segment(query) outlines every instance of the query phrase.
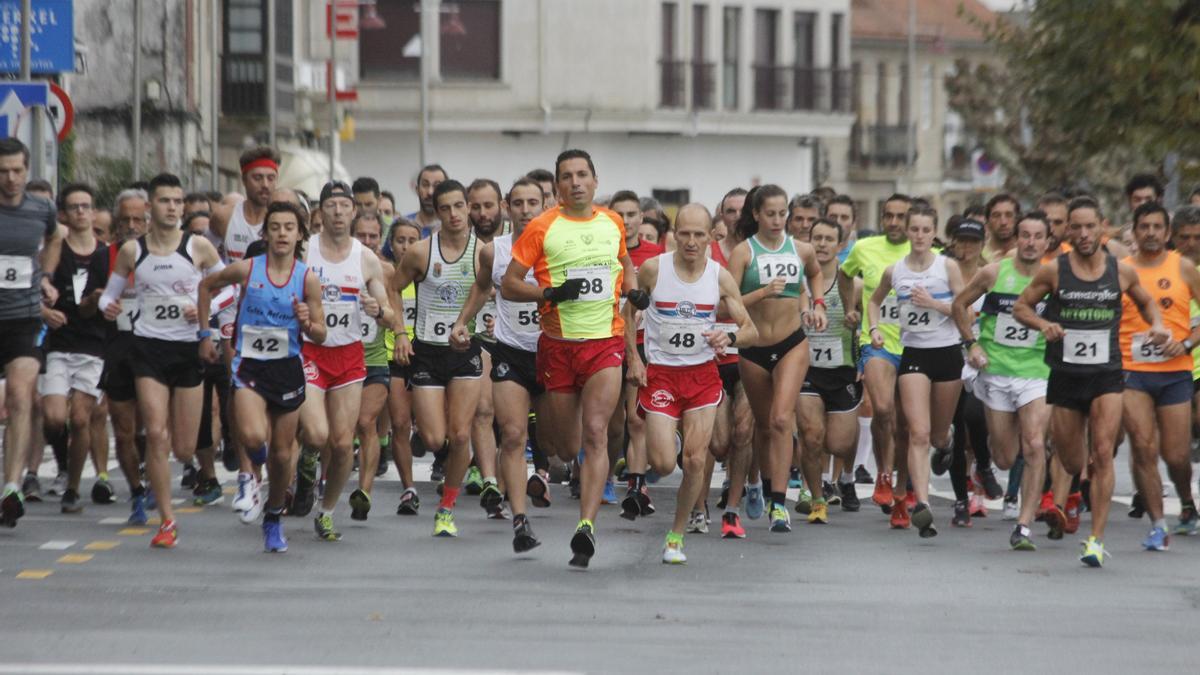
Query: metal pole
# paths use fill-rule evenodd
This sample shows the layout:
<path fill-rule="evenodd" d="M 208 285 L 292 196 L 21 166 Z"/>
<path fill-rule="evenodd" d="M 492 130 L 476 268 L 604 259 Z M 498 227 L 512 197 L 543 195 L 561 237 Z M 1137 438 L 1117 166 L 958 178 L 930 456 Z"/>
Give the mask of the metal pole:
<path fill-rule="evenodd" d="M 276 145 L 277 127 L 276 94 L 276 0 L 267 0 L 267 57 L 266 61 L 267 73 L 266 81 L 267 91 L 266 103 L 268 110 L 268 144 L 273 147 Z"/>
<path fill-rule="evenodd" d="M 211 12 L 210 31 L 211 74 L 210 131 L 211 146 L 210 151 L 211 189 L 215 191 L 220 189 L 219 180 L 219 138 L 220 84 L 220 19 L 218 7 L 219 3 L 213 2 L 209 4 Z"/>
<path fill-rule="evenodd" d="M 142 72 L 141 38 L 142 34 L 142 0 L 134 0 L 133 33 L 134 31 L 132 125 L 131 129 L 133 158 L 132 163 L 132 174 L 133 180 L 140 180 L 142 156 L 141 142 Z"/>
<path fill-rule="evenodd" d="M 903 83 L 909 93 L 907 100 L 908 109 L 904 117 L 908 122 L 905 136 L 906 140 L 906 158 L 908 173 L 908 187 L 906 191 L 911 192 L 914 180 L 915 168 L 914 164 L 915 156 L 915 139 L 916 121 L 913 113 L 913 103 L 917 96 L 914 86 L 916 79 L 916 7 L 915 0 L 909 0 L 908 7 L 907 82 Z"/>
<path fill-rule="evenodd" d="M 429 71 L 430 65 L 429 61 L 430 37 L 431 32 L 437 29 L 438 23 L 437 9 L 433 0 L 421 0 L 421 13 L 420 30 L 421 46 L 420 69 L 420 163 L 422 167 L 428 165 L 429 151 Z M 425 30 L 432 26 L 429 31 Z"/>
<path fill-rule="evenodd" d="M 334 0 L 330 0 L 331 11 L 329 28 L 330 36 L 330 54 L 328 92 L 330 141 L 329 146 L 329 173 L 328 180 L 332 182 L 335 178 L 335 147 L 338 133 L 337 122 L 336 89 L 336 42 L 337 38 L 336 9 L 333 5 Z"/>
<path fill-rule="evenodd" d="M 44 173 L 43 164 L 45 143 L 43 137 L 44 133 L 41 124 L 40 109 L 35 107 L 31 111 L 32 128 L 30 137 L 31 167 L 30 176 L 34 178 L 42 178 Z M 31 65 L 31 30 L 32 0 L 23 0 L 21 8 L 21 80 L 28 81 L 32 80 Z"/>

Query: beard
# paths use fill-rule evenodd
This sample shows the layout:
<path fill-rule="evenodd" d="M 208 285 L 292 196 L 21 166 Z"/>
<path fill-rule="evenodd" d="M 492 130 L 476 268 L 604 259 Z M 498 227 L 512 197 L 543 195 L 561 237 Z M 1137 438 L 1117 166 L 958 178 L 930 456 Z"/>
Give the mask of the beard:
<path fill-rule="evenodd" d="M 499 228 L 500 222 L 500 218 L 483 218 L 477 219 L 473 216 L 469 218 L 471 227 L 477 236 L 493 236 Z"/>

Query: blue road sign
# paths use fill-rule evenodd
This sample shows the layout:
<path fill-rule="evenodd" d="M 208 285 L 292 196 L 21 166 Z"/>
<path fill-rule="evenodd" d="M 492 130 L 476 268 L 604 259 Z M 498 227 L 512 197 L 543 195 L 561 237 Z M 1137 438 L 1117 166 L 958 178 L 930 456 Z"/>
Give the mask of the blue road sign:
<path fill-rule="evenodd" d="M 0 138 L 6 138 L 15 135 L 19 119 L 26 109 L 37 106 L 46 107 L 49 102 L 50 92 L 48 83 L 44 81 L 34 82 L 0 81 Z"/>
<path fill-rule="evenodd" d="M 41 74 L 75 72 L 75 60 L 72 0 L 32 0 L 31 29 L 31 72 Z M 21 27 L 21 0 L 0 0 L 0 72 L 20 73 L 21 57 L 20 41 Z"/>

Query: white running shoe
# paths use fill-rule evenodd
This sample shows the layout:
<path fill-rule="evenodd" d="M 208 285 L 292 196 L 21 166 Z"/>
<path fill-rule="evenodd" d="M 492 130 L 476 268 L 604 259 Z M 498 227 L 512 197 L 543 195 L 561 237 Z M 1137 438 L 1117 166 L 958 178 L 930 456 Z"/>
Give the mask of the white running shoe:
<path fill-rule="evenodd" d="M 1007 521 L 1014 521 L 1018 519 L 1019 515 L 1019 506 L 1016 500 L 1011 501 L 1006 498 L 1003 503 L 1002 520 Z"/>
<path fill-rule="evenodd" d="M 263 511 L 263 502 L 261 498 L 261 484 L 251 475 L 250 480 L 250 484 L 247 489 L 250 497 L 248 508 L 238 512 L 239 519 L 244 524 L 251 524 L 258 521 Z"/>
<path fill-rule="evenodd" d="M 239 513 L 244 512 L 251 508 L 254 499 L 252 495 L 255 480 L 253 474 L 247 473 L 239 473 L 237 477 L 237 491 L 235 496 L 231 503 L 232 510 Z"/>
<path fill-rule="evenodd" d="M 686 533 L 700 533 L 707 534 L 709 529 L 704 512 L 699 510 L 693 510 L 690 515 L 686 527 Z"/>

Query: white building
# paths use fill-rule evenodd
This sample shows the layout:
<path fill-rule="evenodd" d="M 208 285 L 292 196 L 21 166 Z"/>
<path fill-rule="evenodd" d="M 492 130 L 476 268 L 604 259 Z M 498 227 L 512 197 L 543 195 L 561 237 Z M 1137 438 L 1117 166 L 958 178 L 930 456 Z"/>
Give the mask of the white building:
<path fill-rule="evenodd" d="M 712 206 L 730 187 L 776 182 L 792 193 L 804 192 L 844 170 L 844 154 L 830 155 L 829 143 L 845 148 L 850 131 L 849 0 L 673 1 L 627 0 L 433 0 L 438 12 L 427 14 L 429 97 L 428 162 L 442 164 L 455 179 L 490 177 L 504 184 L 533 168 L 551 168 L 558 151 L 576 146 L 594 156 L 602 195 L 627 188 L 674 205 L 696 200 Z M 365 7 L 357 39 L 338 41 L 338 57 L 358 93 L 358 102 L 341 104 L 353 118 L 355 139 L 341 144 L 341 159 L 353 175 L 372 175 L 396 192 L 401 212 L 416 209 L 416 199 L 409 188 L 420 163 L 419 41 L 422 19 L 419 0 L 383 0 Z M 328 57 L 323 1 L 313 0 L 308 8 L 306 59 L 313 65 Z M 313 100 L 297 108 L 311 111 L 313 126 L 321 125 L 323 102 Z M 387 27 L 367 29 L 378 17 Z"/>

